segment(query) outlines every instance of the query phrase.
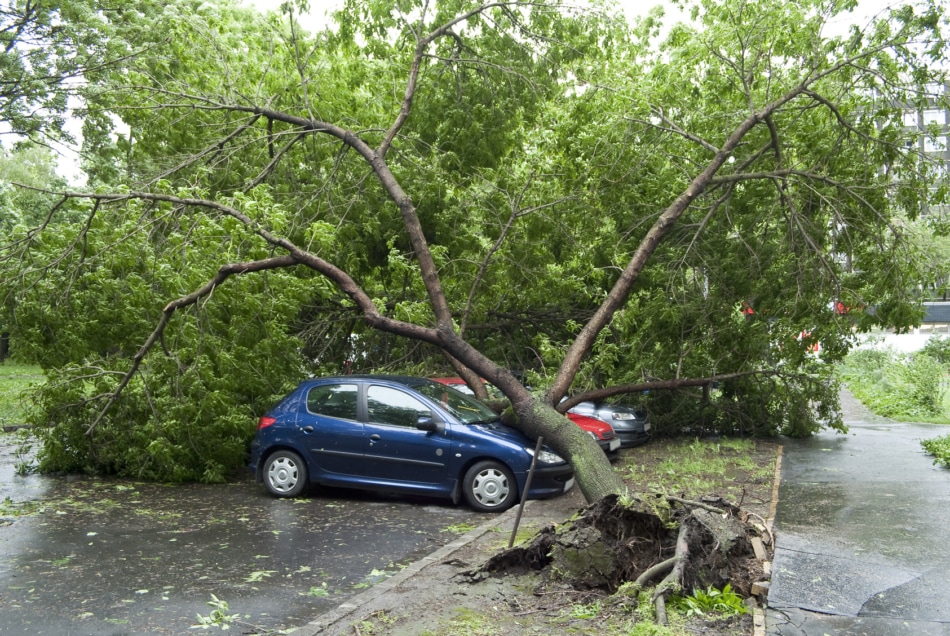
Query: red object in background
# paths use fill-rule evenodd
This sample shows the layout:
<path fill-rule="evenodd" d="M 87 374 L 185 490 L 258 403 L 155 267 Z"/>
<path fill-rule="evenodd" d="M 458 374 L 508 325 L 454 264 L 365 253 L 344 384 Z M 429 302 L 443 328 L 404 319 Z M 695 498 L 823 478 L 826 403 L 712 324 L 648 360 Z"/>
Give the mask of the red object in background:
<path fill-rule="evenodd" d="M 612 426 L 608 423 L 600 419 L 583 415 L 568 412 L 565 415 L 582 429 L 591 434 L 598 440 L 608 440 L 614 438 L 614 431 Z"/>
<path fill-rule="evenodd" d="M 806 340 L 810 339 L 812 335 L 810 331 L 802 331 L 797 339 L 804 343 L 808 351 L 815 353 L 818 353 L 820 350 L 820 342 L 816 341 L 807 344 Z"/>
<path fill-rule="evenodd" d="M 568 418 L 599 441 L 612 440 L 615 436 L 615 432 L 613 428 L 609 423 L 597 418 L 569 412 L 565 414 Z M 464 381 L 459 377 L 441 377 L 430 379 L 461 391 L 467 394 L 472 394 L 471 390 Z M 497 392 L 492 385 L 486 383 L 486 387 L 491 395 L 493 389 Z"/>

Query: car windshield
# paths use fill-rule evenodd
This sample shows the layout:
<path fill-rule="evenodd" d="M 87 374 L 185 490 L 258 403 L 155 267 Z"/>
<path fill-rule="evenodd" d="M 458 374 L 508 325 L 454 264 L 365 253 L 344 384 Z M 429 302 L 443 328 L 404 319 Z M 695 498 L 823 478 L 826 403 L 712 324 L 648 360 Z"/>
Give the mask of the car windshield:
<path fill-rule="evenodd" d="M 485 423 L 499 419 L 497 414 L 479 401 L 443 384 L 426 381 L 414 386 L 418 392 L 440 403 L 441 406 L 465 424 Z"/>

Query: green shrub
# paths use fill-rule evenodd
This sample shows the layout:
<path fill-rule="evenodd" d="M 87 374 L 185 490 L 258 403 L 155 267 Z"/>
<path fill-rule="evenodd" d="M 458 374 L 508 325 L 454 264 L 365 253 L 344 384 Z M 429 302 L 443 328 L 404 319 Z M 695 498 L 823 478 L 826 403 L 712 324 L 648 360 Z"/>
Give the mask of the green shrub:
<path fill-rule="evenodd" d="M 950 469 L 950 435 L 946 435 L 941 437 L 926 440 L 922 440 L 921 444 L 926 451 L 935 456 L 934 464 L 938 464 Z"/>
<path fill-rule="evenodd" d="M 903 378 L 908 388 L 910 401 L 914 408 L 926 415 L 937 415 L 942 411 L 943 393 L 942 382 L 945 371 L 945 366 L 931 356 L 922 352 L 912 356 L 902 368 Z"/>
<path fill-rule="evenodd" d="M 944 365 L 950 365 L 950 337 L 931 336 L 922 350 L 922 352 Z"/>
<path fill-rule="evenodd" d="M 705 590 L 697 589 L 689 596 L 674 596 L 671 600 L 671 606 L 678 611 L 682 612 L 689 616 L 704 616 L 712 614 L 727 617 L 747 613 L 748 609 L 742 597 L 733 592 L 730 585 L 726 584 L 722 590 L 710 587 Z"/>
<path fill-rule="evenodd" d="M 900 354 L 890 349 L 882 350 L 861 349 L 851 353 L 840 368 L 842 378 L 856 397 L 876 414 L 897 419 L 933 418 L 942 415 L 945 389 L 945 367 L 933 357 L 922 351 L 911 355 Z"/>

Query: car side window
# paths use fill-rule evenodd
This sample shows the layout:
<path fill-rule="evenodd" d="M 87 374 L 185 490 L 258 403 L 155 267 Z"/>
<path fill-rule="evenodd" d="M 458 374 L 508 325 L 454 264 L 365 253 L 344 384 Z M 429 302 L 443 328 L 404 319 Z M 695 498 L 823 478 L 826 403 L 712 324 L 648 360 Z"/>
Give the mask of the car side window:
<path fill-rule="evenodd" d="M 431 417 L 432 413 L 423 403 L 416 398 L 402 391 L 382 386 L 370 386 L 367 393 L 368 419 L 372 423 L 414 428 L 420 417 Z"/>
<path fill-rule="evenodd" d="M 357 406 L 358 386 L 354 384 L 332 384 L 318 386 L 311 389 L 308 394 L 307 401 L 308 410 L 312 413 L 342 419 L 357 420 Z"/>

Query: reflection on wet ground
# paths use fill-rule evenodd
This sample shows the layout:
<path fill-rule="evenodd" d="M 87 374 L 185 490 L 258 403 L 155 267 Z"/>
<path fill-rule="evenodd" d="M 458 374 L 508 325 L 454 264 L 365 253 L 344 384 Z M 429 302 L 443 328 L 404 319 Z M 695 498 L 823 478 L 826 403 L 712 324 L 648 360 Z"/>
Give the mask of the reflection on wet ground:
<path fill-rule="evenodd" d="M 825 431 L 805 440 L 784 440 L 782 475 L 776 520 L 776 547 L 766 621 L 768 634 L 775 636 L 822 636 L 826 634 L 863 634 L 867 636 L 950 636 L 950 589 L 946 584 L 950 561 L 950 473 L 932 462 L 919 441 L 946 434 L 947 427 L 917 423 L 899 423 L 872 415 L 846 391 L 841 394 L 848 435 Z"/>
<path fill-rule="evenodd" d="M 0 607 L 0 634 L 193 634 L 198 615 L 210 616 L 212 595 L 224 601 L 243 624 L 234 624 L 232 632 L 253 633 L 302 625 L 410 561 L 455 538 L 448 527 L 480 523 L 490 517 L 447 502 L 379 496 L 349 491 L 321 491 L 297 500 L 275 500 L 249 479 L 225 485 L 163 485 L 81 477 L 16 476 L 13 472 L 9 443 L 0 454 Z"/>

